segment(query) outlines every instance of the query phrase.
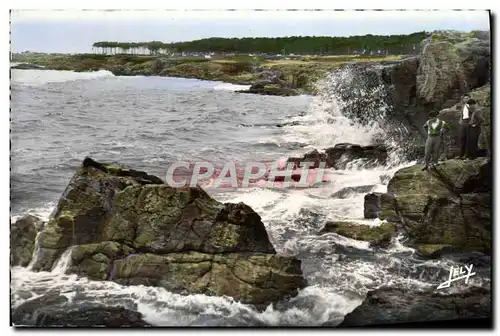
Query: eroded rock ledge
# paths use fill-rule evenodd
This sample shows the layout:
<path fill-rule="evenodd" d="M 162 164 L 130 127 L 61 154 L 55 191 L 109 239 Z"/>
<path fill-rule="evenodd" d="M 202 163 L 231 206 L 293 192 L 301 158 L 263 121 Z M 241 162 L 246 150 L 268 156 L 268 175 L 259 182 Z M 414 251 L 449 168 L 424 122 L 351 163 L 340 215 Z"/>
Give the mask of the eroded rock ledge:
<path fill-rule="evenodd" d="M 138 285 L 159 286 L 175 292 L 186 294 L 201 293 L 220 296 L 227 295 L 241 302 L 264 306 L 295 294 L 307 284 L 302 276 L 300 261 L 293 257 L 277 255 L 259 215 L 244 203 L 221 203 L 211 198 L 199 187 L 172 188 L 160 179 L 143 172 L 97 162 L 87 157 L 71 180 L 59 201 L 51 219 L 46 224 L 39 237 L 39 251 L 33 267 L 34 271 L 50 271 L 63 252 L 72 247 L 70 266 L 66 272 L 79 274 L 95 280 L 110 280 L 126 285 Z"/>

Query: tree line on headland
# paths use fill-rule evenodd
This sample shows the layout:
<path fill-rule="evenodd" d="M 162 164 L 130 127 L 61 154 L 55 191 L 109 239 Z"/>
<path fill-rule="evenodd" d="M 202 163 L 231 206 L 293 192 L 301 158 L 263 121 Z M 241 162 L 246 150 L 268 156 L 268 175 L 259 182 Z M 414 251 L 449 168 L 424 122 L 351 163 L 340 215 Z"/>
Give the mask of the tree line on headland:
<path fill-rule="evenodd" d="M 102 41 L 93 43 L 93 51 L 105 54 L 151 54 L 188 53 L 232 53 L 239 54 L 243 53 L 270 54 L 316 54 L 320 55 L 331 54 L 363 54 L 372 52 L 390 54 L 409 54 L 417 50 L 420 43 L 426 36 L 427 32 L 418 32 L 406 35 L 371 35 L 343 37 L 310 36 L 239 38 L 208 38 L 184 42 L 164 43 L 159 41 L 143 42 L 122 42 Z"/>

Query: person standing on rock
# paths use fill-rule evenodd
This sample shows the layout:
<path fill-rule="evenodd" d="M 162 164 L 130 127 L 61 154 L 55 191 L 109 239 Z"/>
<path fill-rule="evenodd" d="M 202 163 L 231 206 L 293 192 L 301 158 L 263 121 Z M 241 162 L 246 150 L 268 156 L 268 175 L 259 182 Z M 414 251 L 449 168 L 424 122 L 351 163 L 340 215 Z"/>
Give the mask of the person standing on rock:
<path fill-rule="evenodd" d="M 478 138 L 480 133 L 480 118 L 476 112 L 476 107 L 475 102 L 468 94 L 463 96 L 462 103 L 457 105 L 456 108 L 460 113 L 459 126 L 459 132 L 460 154 L 456 159 L 464 159 L 468 158 L 473 159 L 477 157 Z"/>
<path fill-rule="evenodd" d="M 438 163 L 440 155 L 440 151 L 442 139 L 444 133 L 449 127 L 447 123 L 437 117 L 438 114 L 435 110 L 429 113 L 430 119 L 425 123 L 423 127 L 427 134 L 427 138 L 425 148 L 425 159 L 424 157 L 425 165 L 422 170 L 435 167 Z"/>
<path fill-rule="evenodd" d="M 478 144 L 479 138 L 481 131 L 481 125 L 483 120 L 480 111 L 477 107 L 476 103 L 474 99 L 469 99 L 469 106 L 473 107 L 474 112 L 471 118 L 468 132 L 467 136 L 466 157 L 468 159 L 473 159 L 477 158 L 478 154 Z"/>

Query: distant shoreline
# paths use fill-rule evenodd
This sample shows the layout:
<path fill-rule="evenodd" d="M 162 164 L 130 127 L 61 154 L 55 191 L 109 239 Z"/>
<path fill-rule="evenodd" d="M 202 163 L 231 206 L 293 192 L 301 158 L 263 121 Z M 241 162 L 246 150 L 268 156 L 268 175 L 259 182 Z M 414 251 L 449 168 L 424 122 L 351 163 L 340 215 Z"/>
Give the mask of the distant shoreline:
<path fill-rule="evenodd" d="M 402 55 L 374 56 L 352 55 L 287 57 L 275 60 L 266 60 L 257 57 L 235 56 L 215 60 L 194 58 L 176 59 L 158 56 L 79 54 L 75 55 L 57 55 L 33 53 L 13 54 L 11 63 L 19 63 L 10 69 L 29 69 L 66 70 L 80 72 L 92 72 L 102 70 L 107 70 L 118 76 L 156 76 L 194 79 L 223 82 L 238 85 L 252 85 L 251 89 L 242 92 L 268 95 L 291 96 L 305 94 L 311 95 L 315 94 L 315 83 L 330 71 L 348 64 L 359 63 L 377 63 L 389 61 L 397 61 L 401 59 Z"/>

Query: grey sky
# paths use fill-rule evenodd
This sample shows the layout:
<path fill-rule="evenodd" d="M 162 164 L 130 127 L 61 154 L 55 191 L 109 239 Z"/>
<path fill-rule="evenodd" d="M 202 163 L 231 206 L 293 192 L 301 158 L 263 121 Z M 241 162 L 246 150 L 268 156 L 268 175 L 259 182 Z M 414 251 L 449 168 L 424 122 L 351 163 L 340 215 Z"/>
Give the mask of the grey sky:
<path fill-rule="evenodd" d="M 11 47 L 13 52 L 29 51 L 52 52 L 89 52 L 94 41 L 118 41 L 123 42 L 159 40 L 164 42 L 183 41 L 211 37 L 314 36 L 343 36 L 373 34 L 378 35 L 403 34 L 421 31 L 430 31 L 438 29 L 471 30 L 489 30 L 489 15 L 487 11 L 157 11 L 68 11 L 14 11 L 11 16 Z"/>

